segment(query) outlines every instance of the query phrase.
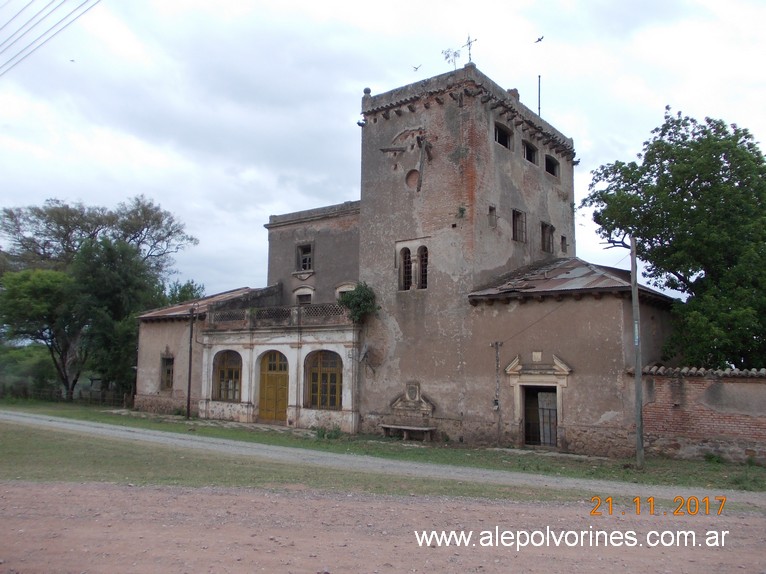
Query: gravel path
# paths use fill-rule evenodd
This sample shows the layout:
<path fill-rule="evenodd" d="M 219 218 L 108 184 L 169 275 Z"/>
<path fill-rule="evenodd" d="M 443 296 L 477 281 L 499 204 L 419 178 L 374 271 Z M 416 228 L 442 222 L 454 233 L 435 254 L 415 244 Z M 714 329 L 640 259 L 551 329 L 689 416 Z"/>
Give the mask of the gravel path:
<path fill-rule="evenodd" d="M 587 493 L 635 496 L 652 496 L 671 500 L 679 494 L 679 488 L 600 480 L 581 479 L 505 471 L 401 461 L 358 455 L 339 454 L 298 448 L 284 447 L 190 435 L 126 427 L 40 415 L 0 410 L 0 421 L 68 431 L 133 441 L 252 457 L 273 462 L 319 466 L 343 470 L 412 477 L 430 478 L 504 485 L 534 486 L 562 490 L 573 490 Z M 728 500 L 749 505 L 755 510 L 766 511 L 766 493 L 760 492 L 728 491 L 716 490 L 716 495 L 726 495 Z M 709 496 L 711 492 L 701 489 L 683 488 L 684 496 Z"/>

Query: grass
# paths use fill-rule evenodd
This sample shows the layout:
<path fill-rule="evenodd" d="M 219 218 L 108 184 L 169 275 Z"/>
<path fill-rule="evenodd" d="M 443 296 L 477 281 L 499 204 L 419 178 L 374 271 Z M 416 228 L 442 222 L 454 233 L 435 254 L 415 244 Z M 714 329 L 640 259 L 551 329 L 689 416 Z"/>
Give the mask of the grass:
<path fill-rule="evenodd" d="M 766 490 L 766 468 L 751 464 L 738 464 L 723 462 L 718 456 L 699 461 L 688 461 L 660 458 L 647 458 L 643 470 L 636 470 L 632 459 L 609 459 L 544 455 L 540 453 L 513 449 L 472 448 L 448 443 L 425 445 L 376 436 L 354 435 L 341 435 L 334 439 L 337 433 L 327 432 L 307 437 L 305 433 L 264 431 L 246 427 L 228 428 L 199 425 L 194 421 L 143 418 L 122 415 L 92 407 L 61 403 L 48 403 L 30 401 L 0 402 L 2 408 L 103 423 L 187 434 L 191 424 L 198 435 L 242 441 L 402 460 L 515 471 L 567 477 L 622 481 L 631 483 L 761 491 Z M 327 476 L 334 476 L 328 483 L 333 484 L 337 473 L 327 470 Z M 309 474 L 317 474 L 313 468 Z"/>
<path fill-rule="evenodd" d="M 589 497 L 575 491 L 558 491 L 527 487 L 490 485 L 443 480 L 417 479 L 296 465 L 256 461 L 250 458 L 151 445 L 151 449 L 133 442 L 99 437 L 95 438 L 67 432 L 55 432 L 25 427 L 21 433 L 16 425 L 0 423 L 0 480 L 23 480 L 37 482 L 63 481 L 68 482 L 107 482 L 120 484 L 149 485 L 239 487 L 284 489 L 293 486 L 339 492 L 357 492 L 392 495 L 460 496 L 496 499 L 562 501 L 579 501 Z"/>

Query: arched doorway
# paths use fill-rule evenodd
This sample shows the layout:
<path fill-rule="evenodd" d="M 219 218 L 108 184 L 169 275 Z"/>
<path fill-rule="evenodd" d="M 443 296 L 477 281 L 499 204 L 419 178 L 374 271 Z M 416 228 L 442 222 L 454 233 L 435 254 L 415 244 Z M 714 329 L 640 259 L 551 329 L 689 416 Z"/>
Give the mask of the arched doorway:
<path fill-rule="evenodd" d="M 261 358 L 260 379 L 259 420 L 285 422 L 286 418 L 288 386 L 288 363 L 286 357 L 278 351 L 269 351 Z"/>
<path fill-rule="evenodd" d="M 237 402 L 241 401 L 241 376 L 242 360 L 240 354 L 234 351 L 222 351 L 215 356 L 214 363 L 214 376 L 212 394 L 212 399 L 216 401 Z"/>
<path fill-rule="evenodd" d="M 340 410 L 342 406 L 342 360 L 337 353 L 330 351 L 315 351 L 307 356 L 305 369 L 307 380 L 307 393 L 306 402 L 308 407 L 318 409 Z"/>

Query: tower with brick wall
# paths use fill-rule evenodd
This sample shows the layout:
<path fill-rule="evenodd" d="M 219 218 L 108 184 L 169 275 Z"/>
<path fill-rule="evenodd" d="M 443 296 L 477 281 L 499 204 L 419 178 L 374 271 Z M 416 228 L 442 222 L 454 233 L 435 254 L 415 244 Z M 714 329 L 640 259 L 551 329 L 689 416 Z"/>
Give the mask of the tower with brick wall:
<path fill-rule="evenodd" d="M 463 377 L 474 329 L 467 323 L 470 310 L 467 294 L 516 269 L 542 260 L 575 256 L 573 197 L 574 143 L 522 104 L 516 90 L 504 90 L 470 63 L 463 68 L 378 95 L 366 90 L 363 99 L 360 229 L 360 278 L 376 291 L 380 312 L 365 326 L 366 366 L 361 381 L 362 410 L 376 415 L 412 382 L 425 393 L 438 391 L 442 402 L 437 407 L 445 418 L 461 418 L 460 400 L 460 395 L 471 392 Z"/>

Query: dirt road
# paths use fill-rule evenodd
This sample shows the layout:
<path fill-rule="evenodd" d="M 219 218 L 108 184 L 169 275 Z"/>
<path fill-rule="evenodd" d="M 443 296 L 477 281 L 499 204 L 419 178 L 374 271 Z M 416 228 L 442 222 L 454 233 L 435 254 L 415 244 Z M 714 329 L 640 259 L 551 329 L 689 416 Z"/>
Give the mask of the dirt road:
<path fill-rule="evenodd" d="M 721 513 L 673 516 L 673 507 L 657 508 L 655 516 L 638 515 L 631 508 L 614 508 L 612 515 L 592 516 L 590 499 L 570 504 L 524 503 L 443 497 L 401 497 L 319 492 L 300 488 L 282 490 L 156 487 L 103 484 L 40 483 L 0 482 L 0 573 L 71 572 L 105 573 L 122 572 L 342 573 L 467 572 L 496 573 L 522 572 L 573 573 L 633 572 L 712 573 L 744 572 L 766 574 L 766 494 L 726 492 L 740 507 Z M 534 484 L 585 491 L 603 496 L 714 497 L 723 493 L 647 487 L 612 482 L 565 479 L 504 472 L 382 461 L 370 457 L 348 456 L 122 428 L 0 411 L 0 420 L 188 448 L 203 448 L 298 464 L 311 464 L 412 476 L 438 476 L 501 484 Z M 416 535 L 426 531 L 464 536 L 462 545 L 440 545 L 435 538 L 421 545 Z"/>

